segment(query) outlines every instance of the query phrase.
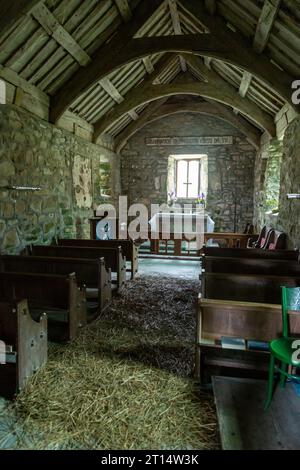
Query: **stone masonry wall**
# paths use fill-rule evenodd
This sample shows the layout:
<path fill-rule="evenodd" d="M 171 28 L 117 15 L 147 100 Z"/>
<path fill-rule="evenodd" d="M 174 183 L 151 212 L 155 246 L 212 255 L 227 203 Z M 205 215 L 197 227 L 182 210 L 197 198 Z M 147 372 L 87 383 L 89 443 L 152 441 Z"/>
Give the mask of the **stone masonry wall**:
<path fill-rule="evenodd" d="M 153 203 L 158 204 L 167 203 L 168 160 L 170 155 L 183 154 L 208 154 L 208 184 L 207 209 L 216 223 L 216 230 L 228 231 L 243 230 L 247 221 L 252 221 L 253 217 L 254 166 L 256 151 L 241 133 L 229 124 L 213 117 L 190 113 L 185 113 L 168 117 L 150 124 L 132 137 L 122 152 L 121 165 L 122 194 L 128 195 L 129 203 L 143 203 L 149 207 Z M 159 146 L 151 147 L 146 145 L 145 139 L 149 137 L 171 137 L 173 136 L 234 136 L 234 144 L 219 146 Z"/>
<path fill-rule="evenodd" d="M 290 248 L 300 248 L 300 199 L 287 200 L 287 193 L 300 194 L 300 116 L 291 123 L 286 131 L 283 144 L 284 149 L 282 163 L 281 178 L 280 193 L 279 214 L 278 227 L 283 230 L 288 234 L 288 244 Z"/>
<path fill-rule="evenodd" d="M 265 225 L 276 226 L 278 222 L 278 211 L 280 192 L 280 184 L 283 148 L 283 144 L 282 140 L 274 139 L 270 139 L 267 134 L 264 134 L 262 138 L 260 151 L 257 154 L 255 169 L 254 211 L 254 222 L 258 229 Z M 276 214 L 272 214 L 272 210 Z"/>
<path fill-rule="evenodd" d="M 89 236 L 88 218 L 93 215 L 93 210 L 103 201 L 102 194 L 108 194 L 113 202 L 118 195 L 120 186 L 118 157 L 111 149 L 92 144 L 77 137 L 11 105 L 0 105 L 0 248 L 2 252 L 18 252 L 26 245 L 32 243 L 49 243 L 54 236 L 77 237 Z M 20 186 L 41 187 L 40 192 L 8 190 L 7 186 Z"/>

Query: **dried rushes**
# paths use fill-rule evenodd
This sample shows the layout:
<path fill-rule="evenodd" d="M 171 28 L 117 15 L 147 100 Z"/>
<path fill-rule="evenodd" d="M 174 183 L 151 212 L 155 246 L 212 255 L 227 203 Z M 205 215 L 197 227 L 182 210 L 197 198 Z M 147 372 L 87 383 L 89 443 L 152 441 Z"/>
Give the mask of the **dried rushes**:
<path fill-rule="evenodd" d="M 176 324 L 176 302 L 182 312 L 181 301 L 172 301 L 168 306 L 164 303 L 159 312 L 155 301 L 158 289 L 166 290 L 162 279 L 157 280 L 146 279 L 152 286 L 152 304 L 146 296 L 142 305 L 140 288 L 144 280 L 138 280 L 132 283 L 127 294 L 130 298 L 130 313 L 125 297 L 115 301 L 105 317 L 86 328 L 74 342 L 66 347 L 51 345 L 48 364 L 28 384 L 27 388 L 19 396 L 16 403 L 18 415 L 24 423 L 27 439 L 25 443 L 19 436 L 18 448 L 53 449 L 210 449 L 218 447 L 216 414 L 212 398 L 196 391 L 192 380 L 149 365 L 151 361 L 147 355 L 137 362 L 140 353 L 146 349 L 153 355 L 158 348 L 162 349 L 154 361 L 158 367 L 165 348 L 174 356 L 170 367 L 185 376 L 191 361 L 193 329 L 184 333 Z M 178 358 L 178 351 L 186 351 L 188 358 Z M 192 318 L 191 302 L 184 313 Z M 165 309 L 174 313 L 166 318 L 164 314 Z M 194 320 L 190 318 L 189 330 Z M 154 313 L 146 315 L 152 308 Z M 129 312 L 133 321 L 128 320 Z"/>

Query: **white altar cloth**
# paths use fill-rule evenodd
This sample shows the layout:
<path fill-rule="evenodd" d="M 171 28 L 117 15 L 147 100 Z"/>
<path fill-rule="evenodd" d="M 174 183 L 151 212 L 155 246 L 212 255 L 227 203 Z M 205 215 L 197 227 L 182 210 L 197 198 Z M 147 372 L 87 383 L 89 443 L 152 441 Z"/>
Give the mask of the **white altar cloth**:
<path fill-rule="evenodd" d="M 170 233 L 177 233 L 178 227 L 182 226 L 183 232 L 187 227 L 190 234 L 189 228 L 192 227 L 192 233 L 196 233 L 197 227 L 201 227 L 202 232 L 207 232 L 211 233 L 214 232 L 215 224 L 214 222 L 208 214 L 198 213 L 189 213 L 171 212 L 169 213 L 158 213 L 153 216 L 149 222 L 152 231 L 154 232 L 159 231 L 163 232 L 169 221 L 170 224 Z"/>

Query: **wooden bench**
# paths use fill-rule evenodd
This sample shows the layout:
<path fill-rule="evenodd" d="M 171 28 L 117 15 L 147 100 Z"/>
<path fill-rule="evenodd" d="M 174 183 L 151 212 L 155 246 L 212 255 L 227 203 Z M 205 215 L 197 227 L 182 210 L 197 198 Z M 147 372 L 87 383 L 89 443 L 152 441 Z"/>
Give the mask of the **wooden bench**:
<path fill-rule="evenodd" d="M 121 247 L 123 255 L 124 255 L 127 261 L 131 263 L 131 267 L 130 271 L 132 280 L 138 272 L 138 259 L 139 249 L 137 245 L 131 240 L 104 240 L 78 239 L 58 239 L 57 242 L 59 246 L 71 246 L 104 248 L 111 247 L 116 248 Z"/>
<path fill-rule="evenodd" d="M 24 253 L 25 254 L 33 256 L 57 257 L 81 259 L 91 259 L 104 258 L 106 269 L 110 269 L 112 273 L 116 273 L 116 280 L 111 282 L 116 285 L 117 293 L 121 293 L 125 287 L 126 281 L 126 258 L 123 256 L 121 247 L 113 248 L 97 248 L 93 247 L 89 248 L 85 247 L 61 246 L 52 245 L 50 246 L 34 246 L 28 247 Z"/>
<path fill-rule="evenodd" d="M 203 273 L 202 282 L 202 297 L 208 299 L 218 299 L 234 301 L 256 302 L 260 303 L 281 304 L 281 286 L 294 287 L 300 286 L 300 276 L 280 276 L 245 274 L 215 273 Z"/>
<path fill-rule="evenodd" d="M 17 303 L 1 300 L 0 305 L 0 339 L 2 347 L 0 358 L 1 363 L 4 355 L 4 364 L 0 364 L 0 396 L 7 398 L 11 398 L 18 392 L 24 388 L 27 380 L 41 367 L 47 362 L 47 317 L 44 313 L 36 322 L 32 317 L 29 311 L 27 301 L 24 300 Z"/>
<path fill-rule="evenodd" d="M 79 288 L 74 273 L 66 276 L 13 272 L 0 272 L 0 299 L 8 299 L 16 301 L 26 298 L 31 312 L 34 318 L 39 318 L 43 312 L 47 312 L 48 322 L 48 338 L 52 341 L 63 342 L 73 340 L 78 334 L 80 328 L 86 324 L 87 320 L 86 293 L 84 288 Z"/>
<path fill-rule="evenodd" d="M 105 265 L 104 258 L 94 259 L 82 259 L 29 256 L 0 256 L 0 271 L 17 272 L 38 273 L 58 275 L 67 275 L 71 273 L 75 273 L 78 285 L 82 287 L 86 286 L 87 304 L 87 309 L 89 317 L 95 318 L 94 312 L 101 314 L 109 304 L 111 300 L 111 272 L 106 270 Z"/>
<path fill-rule="evenodd" d="M 205 273 L 209 273 L 254 274 L 288 276 L 300 276 L 300 264 L 294 260 L 270 259 L 253 258 L 223 257 L 218 257 L 202 256 L 202 267 Z"/>
<path fill-rule="evenodd" d="M 267 378 L 269 359 L 269 353 L 255 350 L 238 351 L 221 348 L 221 336 L 244 338 L 246 340 L 252 340 L 268 342 L 282 335 L 282 322 L 281 305 L 247 302 L 206 299 L 200 296 L 198 302 L 196 336 L 195 378 L 201 382 L 208 381 L 213 374 L 222 375 L 258 378 Z M 296 335 L 300 333 L 300 325 L 299 316 L 291 314 L 290 324 L 291 328 L 291 334 Z"/>
<path fill-rule="evenodd" d="M 205 256 L 220 257 L 229 257 L 250 258 L 273 259 L 298 260 L 299 254 L 299 250 L 274 250 L 252 249 L 248 249 L 236 248 L 234 249 L 226 248 L 204 247 L 201 251 Z"/>
<path fill-rule="evenodd" d="M 223 232 L 217 233 L 219 232 L 214 232 L 212 233 L 205 233 L 204 236 L 204 241 L 205 245 L 209 240 L 221 240 L 226 242 L 228 248 L 233 248 L 237 246 L 237 245 L 241 247 L 242 248 L 246 248 L 247 246 L 248 241 L 250 237 L 252 238 L 256 236 L 242 233 L 229 233 Z"/>

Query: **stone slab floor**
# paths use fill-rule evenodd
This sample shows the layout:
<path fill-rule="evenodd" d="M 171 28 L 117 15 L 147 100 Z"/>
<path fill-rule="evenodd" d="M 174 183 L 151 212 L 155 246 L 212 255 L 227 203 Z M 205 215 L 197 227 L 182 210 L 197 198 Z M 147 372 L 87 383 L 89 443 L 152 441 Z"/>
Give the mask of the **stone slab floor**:
<path fill-rule="evenodd" d="M 175 278 L 182 279 L 189 279 L 198 280 L 201 270 L 200 260 L 187 260 L 169 259 L 147 258 L 141 258 L 139 261 L 139 276 L 159 276 Z"/>

